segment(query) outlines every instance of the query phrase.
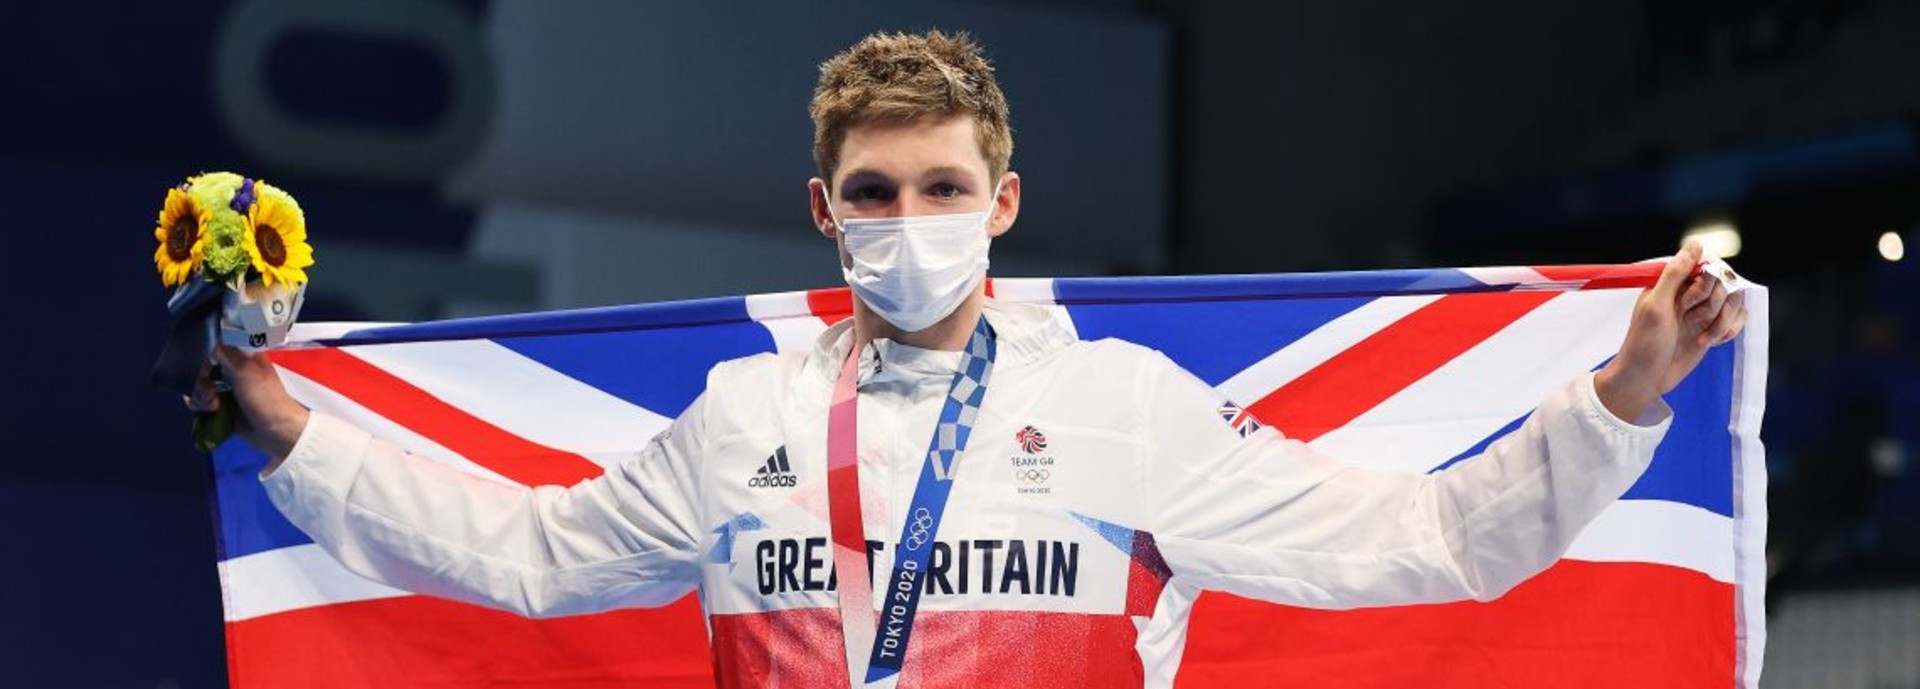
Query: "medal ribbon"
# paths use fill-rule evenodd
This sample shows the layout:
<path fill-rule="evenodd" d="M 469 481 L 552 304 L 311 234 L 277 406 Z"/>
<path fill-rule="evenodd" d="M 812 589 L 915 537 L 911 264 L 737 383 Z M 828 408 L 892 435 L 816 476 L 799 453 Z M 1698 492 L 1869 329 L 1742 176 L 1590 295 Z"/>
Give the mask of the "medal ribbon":
<path fill-rule="evenodd" d="M 997 352 L 997 340 L 983 315 L 971 335 L 949 389 L 904 520 L 877 624 L 872 606 L 872 580 L 862 517 L 857 454 L 857 397 L 858 349 L 849 352 L 836 382 L 829 412 L 828 447 L 830 524 L 850 687 L 878 685 L 890 686 L 897 682 L 911 635 L 933 545 L 950 492 L 957 460 L 963 453 L 984 396 Z M 865 662 L 860 659 L 861 650 L 869 648 Z"/>

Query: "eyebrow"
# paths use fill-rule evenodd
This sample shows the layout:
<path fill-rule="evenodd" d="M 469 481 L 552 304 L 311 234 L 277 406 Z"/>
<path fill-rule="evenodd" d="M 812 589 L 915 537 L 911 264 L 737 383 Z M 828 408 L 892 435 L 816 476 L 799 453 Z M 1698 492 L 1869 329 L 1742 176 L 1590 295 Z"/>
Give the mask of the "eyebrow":
<path fill-rule="evenodd" d="M 890 182 L 894 181 L 893 177 L 880 171 L 868 168 L 858 168 L 847 173 L 841 180 L 842 186 L 859 181 L 879 180 Z M 963 168 L 952 166 L 937 166 L 924 171 L 919 175 L 923 178 L 940 177 L 956 177 L 964 179 L 970 179 L 970 172 Z"/>

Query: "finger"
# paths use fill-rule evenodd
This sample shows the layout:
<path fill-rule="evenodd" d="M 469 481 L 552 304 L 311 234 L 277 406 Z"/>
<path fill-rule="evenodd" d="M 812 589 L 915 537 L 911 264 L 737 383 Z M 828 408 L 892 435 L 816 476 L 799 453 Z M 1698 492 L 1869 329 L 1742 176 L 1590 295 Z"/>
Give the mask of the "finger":
<path fill-rule="evenodd" d="M 1727 304 L 1705 323 L 1696 340 L 1709 345 L 1719 345 L 1731 338 L 1742 318 L 1743 307 L 1739 304 L 1730 299 Z"/>
<path fill-rule="evenodd" d="M 1678 293 L 1699 263 L 1703 251 L 1697 240 L 1689 240 L 1684 247 L 1669 260 L 1653 288 L 1655 294 L 1664 301 L 1670 300 Z"/>
<path fill-rule="evenodd" d="M 1747 312 L 1743 307 L 1738 313 L 1734 321 L 1730 326 L 1728 331 L 1721 341 L 1723 343 L 1730 342 L 1737 338 L 1742 330 L 1747 319 Z"/>
<path fill-rule="evenodd" d="M 217 411 L 219 404 L 218 396 L 213 389 L 212 384 L 204 380 L 197 383 L 190 395 L 183 395 L 183 399 L 190 410 L 198 412 L 208 412 Z"/>
<path fill-rule="evenodd" d="M 219 400 L 220 384 L 211 374 L 197 382 L 194 393 L 200 406 L 208 410 L 216 408 Z"/>
<path fill-rule="evenodd" d="M 238 368 L 244 364 L 241 352 L 230 346 L 222 344 L 215 346 L 214 357 L 223 367 L 230 369 Z"/>
<path fill-rule="evenodd" d="M 1735 294 L 1729 300 L 1721 315 L 1715 322 L 1712 329 L 1716 344 L 1724 343 L 1732 340 L 1737 336 L 1744 325 L 1747 315 L 1747 311 L 1744 304 L 1744 294 Z"/>
<path fill-rule="evenodd" d="M 1727 293 L 1723 284 L 1716 280 L 1709 279 L 1713 286 L 1707 291 L 1706 298 L 1685 314 L 1690 325 L 1703 331 L 1708 330 L 1722 313 L 1727 299 Z"/>
<path fill-rule="evenodd" d="M 1690 278 L 1685 289 L 1679 297 L 1679 307 L 1683 313 L 1698 305 L 1710 295 L 1712 288 L 1712 278 L 1702 275 L 1697 275 Z"/>
<path fill-rule="evenodd" d="M 1701 333 L 1700 338 L 1710 347 L 1722 345 L 1732 340 L 1738 323 L 1741 319 L 1740 313 L 1736 311 L 1730 311 L 1723 321 L 1718 320 L 1707 329 Z"/>

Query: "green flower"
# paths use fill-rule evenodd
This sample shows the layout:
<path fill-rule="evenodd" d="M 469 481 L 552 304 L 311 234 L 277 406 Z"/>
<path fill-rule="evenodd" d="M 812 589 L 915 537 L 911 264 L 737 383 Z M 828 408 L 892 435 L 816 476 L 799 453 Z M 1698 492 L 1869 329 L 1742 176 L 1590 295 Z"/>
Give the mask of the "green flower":
<path fill-rule="evenodd" d="M 245 276 L 252 263 L 248 249 L 249 221 L 247 216 L 231 209 L 230 202 L 245 181 L 241 175 L 225 172 L 217 172 L 194 177 L 189 192 L 202 209 L 210 211 L 204 256 L 205 278 L 227 284 Z"/>

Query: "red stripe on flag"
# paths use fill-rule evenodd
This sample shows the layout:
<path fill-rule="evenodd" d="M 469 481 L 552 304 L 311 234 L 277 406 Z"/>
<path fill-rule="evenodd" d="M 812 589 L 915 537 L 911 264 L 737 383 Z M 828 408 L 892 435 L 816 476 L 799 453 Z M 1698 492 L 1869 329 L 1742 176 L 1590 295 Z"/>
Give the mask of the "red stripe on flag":
<path fill-rule="evenodd" d="M 1586 281 L 1579 289 L 1588 290 L 1624 288 L 1641 288 L 1654 286 L 1665 267 L 1664 261 L 1619 265 L 1582 265 L 1538 266 L 1531 269 L 1552 281 Z"/>
<path fill-rule="evenodd" d="M 1287 436 L 1307 442 L 1344 425 L 1491 336 L 1558 294 L 1554 292 L 1497 292 L 1445 296 L 1405 316 L 1246 407 L 1264 424 L 1277 427 Z"/>
<path fill-rule="evenodd" d="M 808 290 L 806 294 L 809 311 L 824 323 L 830 326 L 850 316 L 852 312 L 852 294 L 848 287 Z M 995 296 L 993 279 L 985 278 L 985 295 L 990 298 Z"/>
<path fill-rule="evenodd" d="M 445 402 L 422 389 L 341 349 L 331 348 L 277 350 L 270 355 L 274 363 L 311 380 L 428 439 L 508 479 L 526 485 L 570 485 L 601 474 L 603 468 L 581 456 L 542 445 L 513 434 Z"/>
<path fill-rule="evenodd" d="M 1690 570 L 1653 564 L 1563 561 L 1496 601 L 1338 611 L 1306 610 L 1207 592 L 1196 606 L 1177 687 L 1207 689 L 1288 685 L 1394 689 L 1411 686 L 1518 686 L 1547 689 L 1599 686 L 1732 687 L 1735 655 L 1735 588 Z M 845 687 L 837 610 L 820 608 L 712 617 L 714 651 L 709 653 L 695 600 L 689 596 L 665 608 L 539 620 L 428 597 L 411 596 L 300 609 L 227 624 L 230 682 L 235 689 L 295 689 L 343 687 L 547 686 L 575 689 L 621 686 L 705 687 L 724 686 Z M 1035 612 L 924 611 L 914 639 L 917 658 L 938 658 L 942 662 L 908 662 L 905 686 L 1140 686 L 1141 667 L 1133 654 L 1134 622 L 1125 616 Z M 717 684 L 712 675 L 714 665 L 727 669 Z"/>
<path fill-rule="evenodd" d="M 424 596 L 395 598 L 313 607 L 226 624 L 230 683 L 236 689 L 335 689 L 341 687 L 553 687 L 565 689 L 599 689 L 609 687 L 714 687 L 706 634 L 696 599 L 690 595 L 667 607 L 531 621 L 505 612 Z"/>
<path fill-rule="evenodd" d="M 850 316 L 852 309 L 850 288 L 836 288 L 809 290 L 806 294 L 809 310 L 825 324 L 832 325 Z"/>
<path fill-rule="evenodd" d="M 1175 686 L 1185 689 L 1290 686 L 1334 686 L 1353 689 L 1420 687 L 1526 687 L 1533 689 L 1588 687 L 1735 687 L 1735 588 L 1695 571 L 1655 564 L 1563 561 L 1494 602 L 1325 611 L 1279 606 L 1216 593 L 1203 593 L 1192 614 L 1186 654 Z"/>

